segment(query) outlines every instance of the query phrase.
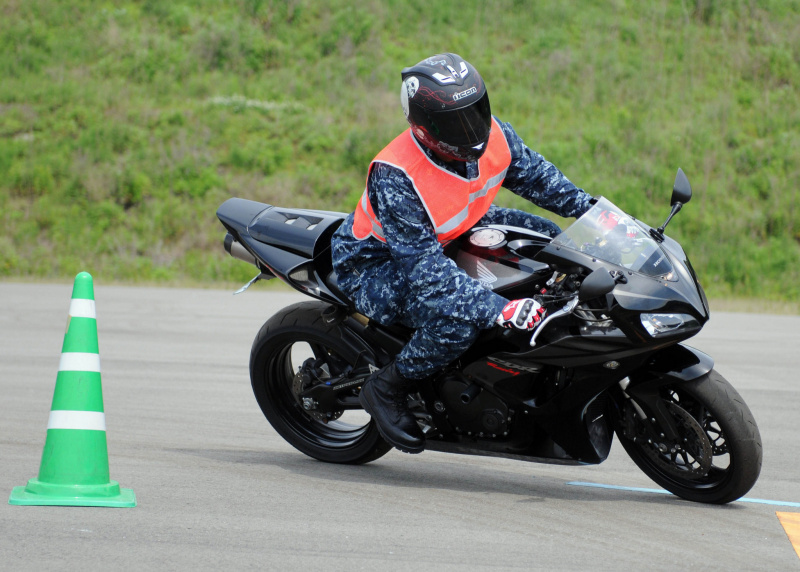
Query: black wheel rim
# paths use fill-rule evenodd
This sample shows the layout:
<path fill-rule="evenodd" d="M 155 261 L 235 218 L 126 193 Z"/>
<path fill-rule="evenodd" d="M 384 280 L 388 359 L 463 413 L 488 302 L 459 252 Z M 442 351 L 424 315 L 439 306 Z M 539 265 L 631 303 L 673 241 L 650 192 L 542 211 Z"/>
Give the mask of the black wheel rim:
<path fill-rule="evenodd" d="M 258 380 L 263 386 L 267 399 L 288 428 L 305 441 L 324 448 L 341 450 L 350 448 L 359 444 L 367 434 L 370 428 L 369 416 L 362 412 L 351 412 L 361 414 L 364 419 L 360 421 L 352 416 L 347 419 L 343 418 L 326 423 L 310 416 L 300 404 L 292 389 L 294 375 L 304 360 L 309 356 L 324 360 L 333 376 L 341 374 L 343 365 L 352 365 L 352 361 L 335 349 L 318 340 L 289 338 L 274 348 L 265 358 L 264 379 Z"/>
<path fill-rule="evenodd" d="M 696 491 L 708 491 L 725 486 L 733 474 L 735 459 L 729 452 L 724 431 L 715 417 L 702 403 L 691 396 L 688 392 L 669 387 L 661 396 L 673 412 L 677 408 L 688 413 L 701 429 L 708 444 L 705 448 L 701 443 L 682 443 L 689 454 L 670 452 L 660 454 L 652 452 L 658 445 L 649 442 L 645 431 L 641 429 L 644 424 L 637 420 L 637 435 L 635 441 L 627 441 L 640 451 L 639 460 L 647 465 L 663 479 L 676 487 Z M 711 451 L 710 466 L 705 474 L 697 475 L 690 471 L 682 471 L 680 464 L 694 462 L 693 456 L 702 454 L 702 450 Z M 676 463 L 676 466 L 668 470 L 663 465 L 670 460 Z M 693 439 L 692 431 L 685 431 L 684 438 Z"/>

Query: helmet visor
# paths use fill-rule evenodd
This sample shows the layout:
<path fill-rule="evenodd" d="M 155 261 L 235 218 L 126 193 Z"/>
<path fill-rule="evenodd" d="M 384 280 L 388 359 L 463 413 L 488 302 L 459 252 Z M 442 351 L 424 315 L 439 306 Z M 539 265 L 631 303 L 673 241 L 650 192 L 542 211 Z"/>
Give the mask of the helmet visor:
<path fill-rule="evenodd" d="M 428 114 L 432 134 L 446 144 L 457 147 L 473 147 L 487 142 L 491 128 L 491 111 L 487 91 L 480 99 L 471 105 L 460 109 L 430 112 Z"/>

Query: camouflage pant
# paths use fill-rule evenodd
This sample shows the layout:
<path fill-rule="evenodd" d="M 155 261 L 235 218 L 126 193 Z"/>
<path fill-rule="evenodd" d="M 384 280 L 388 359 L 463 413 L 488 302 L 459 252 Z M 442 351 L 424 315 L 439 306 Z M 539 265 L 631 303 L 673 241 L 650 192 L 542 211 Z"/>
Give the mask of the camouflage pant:
<path fill-rule="evenodd" d="M 462 355 L 476 340 L 480 329 L 474 322 L 443 315 L 440 306 L 446 306 L 444 298 L 438 304 L 436 293 L 425 293 L 424 297 L 415 294 L 412 286 L 392 262 L 388 262 L 368 268 L 353 277 L 339 277 L 339 286 L 350 298 L 360 312 L 384 325 L 399 324 L 415 329 L 413 336 L 396 358 L 397 370 L 405 377 L 411 379 L 421 379 L 432 375 Z M 544 218 L 521 211 L 492 206 L 476 226 L 491 224 L 518 226 L 553 236 L 561 231 L 556 224 Z"/>

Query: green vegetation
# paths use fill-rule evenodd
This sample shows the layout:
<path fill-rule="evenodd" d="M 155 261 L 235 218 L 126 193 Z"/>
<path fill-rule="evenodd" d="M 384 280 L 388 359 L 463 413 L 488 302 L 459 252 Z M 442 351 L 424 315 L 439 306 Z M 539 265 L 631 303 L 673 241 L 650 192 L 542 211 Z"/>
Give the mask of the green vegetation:
<path fill-rule="evenodd" d="M 363 187 L 366 166 L 374 154 L 406 125 L 398 104 L 399 70 L 439 50 L 455 51 L 473 62 L 488 82 L 494 111 L 582 188 L 606 196 L 651 225 L 664 221 L 675 170 L 682 166 L 693 185 L 696 197 L 668 228 L 685 246 L 710 295 L 800 301 L 800 0 L 578 0 L 553 2 L 516 0 L 362 0 L 196 0 L 116 2 L 7 0 L 0 5 L 0 243 L 0 277 L 63 279 L 85 269 L 108 281 L 205 283 L 248 280 L 252 269 L 227 257 L 221 247 L 223 232 L 213 213 L 230 195 L 289 206 L 351 211 Z M 499 202 L 525 208 L 525 202 L 505 192 Z"/>

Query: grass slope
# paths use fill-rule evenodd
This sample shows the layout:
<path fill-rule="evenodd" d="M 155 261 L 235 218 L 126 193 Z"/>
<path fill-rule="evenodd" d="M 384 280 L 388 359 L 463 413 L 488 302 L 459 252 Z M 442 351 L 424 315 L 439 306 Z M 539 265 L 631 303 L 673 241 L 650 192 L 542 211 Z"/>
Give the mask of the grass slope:
<path fill-rule="evenodd" d="M 398 105 L 399 70 L 437 51 L 456 51 L 474 63 L 488 82 L 494 111 L 579 186 L 605 196 L 648 223 L 659 224 L 667 214 L 671 184 L 678 165 L 688 173 L 696 198 L 670 225 L 670 234 L 683 242 L 710 295 L 800 300 L 800 19 L 800 0 L 632 0 L 535 2 L 522 0 L 365 0 L 358 3 L 342 0 L 206 0 L 118 2 L 7 0 L 0 5 L 0 225 L 0 277 L 67 278 L 84 269 L 110 280 L 132 282 L 228 282 L 250 278 L 251 268 L 228 259 L 221 249 L 222 228 L 213 216 L 217 206 L 231 195 L 290 206 L 351 211 L 363 187 L 365 167 L 377 151 L 406 125 Z M 504 192 L 499 203 L 528 208 L 519 198 Z"/>

